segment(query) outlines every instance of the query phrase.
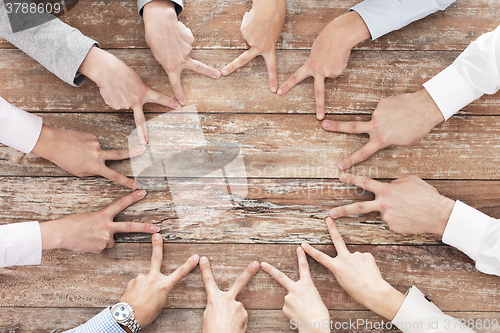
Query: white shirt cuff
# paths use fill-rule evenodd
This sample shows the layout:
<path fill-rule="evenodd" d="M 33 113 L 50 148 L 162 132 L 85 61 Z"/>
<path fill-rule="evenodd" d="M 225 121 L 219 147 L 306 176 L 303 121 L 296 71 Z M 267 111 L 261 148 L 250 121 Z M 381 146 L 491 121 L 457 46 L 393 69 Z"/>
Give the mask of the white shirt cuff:
<path fill-rule="evenodd" d="M 454 114 L 475 100 L 478 93 L 482 93 L 475 91 L 475 88 L 471 87 L 470 82 L 459 71 L 456 66 L 452 64 L 444 70 L 423 85 L 435 102 L 446 120 L 450 118 Z"/>
<path fill-rule="evenodd" d="M 444 232 L 442 240 L 444 243 L 457 248 L 466 254 L 476 262 L 479 249 L 487 228 L 491 220 L 490 217 L 471 207 L 459 201 L 456 201 Z"/>
<path fill-rule="evenodd" d="M 23 223 L 17 223 L 0 226 L 0 267 L 4 267 L 20 265 L 38 265 L 41 263 L 42 247 L 42 240 L 40 227 L 38 222 L 27 222 Z"/>

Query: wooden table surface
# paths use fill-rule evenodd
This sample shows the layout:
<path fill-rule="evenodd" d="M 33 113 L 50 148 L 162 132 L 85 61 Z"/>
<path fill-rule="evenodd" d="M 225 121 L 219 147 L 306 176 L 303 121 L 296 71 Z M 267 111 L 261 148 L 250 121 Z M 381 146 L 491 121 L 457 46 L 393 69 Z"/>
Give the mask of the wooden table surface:
<path fill-rule="evenodd" d="M 171 194 L 153 185 L 146 198 L 120 213 L 116 220 L 158 223 L 165 240 L 163 272 L 169 273 L 194 253 L 211 258 L 214 276 L 221 289 L 227 289 L 251 260 L 269 261 L 294 279 L 299 278 L 295 249 L 304 240 L 335 256 L 324 220 L 330 208 L 374 197 L 369 193 L 357 195 L 352 187 L 339 183 L 335 163 L 367 142 L 367 136 L 324 132 L 314 114 L 315 107 L 312 77 L 305 80 L 281 98 L 269 92 L 266 68 L 262 56 L 229 76 L 215 80 L 185 70 L 182 80 L 188 103 L 196 105 L 207 140 L 233 142 L 241 145 L 248 177 L 249 194 L 238 209 L 231 210 L 231 220 L 186 225 L 175 218 Z M 367 119 L 382 97 L 419 90 L 419 86 L 446 67 L 475 39 L 499 24 L 500 2 L 488 0 L 461 0 L 446 9 L 372 42 L 360 43 L 352 53 L 347 70 L 339 79 L 326 79 L 327 118 L 336 119 Z M 0 269 L 0 332 L 59 332 L 84 323 L 104 307 L 116 303 L 131 278 L 148 271 L 151 252 L 150 235 L 117 235 L 117 246 L 100 254 L 79 254 L 66 251 L 44 252 L 41 266 Z M 381 151 L 351 171 L 387 181 L 410 173 L 424 178 L 446 196 L 461 200 L 495 218 L 500 218 L 500 94 L 496 94 L 472 103 L 412 147 L 392 147 Z M 404 236 L 392 234 L 378 213 L 338 219 L 338 227 L 352 251 L 373 252 L 384 277 L 402 293 L 415 284 L 442 310 L 457 318 L 500 320 L 500 278 L 479 273 L 466 255 L 431 236 Z M 131 111 L 114 111 L 105 105 L 94 82 L 87 81 L 80 89 L 68 86 L 9 43 L 0 40 L 0 96 L 19 107 L 43 117 L 45 125 L 94 133 L 105 149 L 127 148 L 127 135 L 135 128 Z M 77 213 L 102 209 L 131 191 L 100 177 L 76 178 L 33 154 L 26 155 L 0 144 L 0 224 L 35 220 L 46 221 Z M 84 0 L 61 19 L 93 38 L 137 71 L 147 86 L 173 97 L 167 77 L 145 44 L 143 23 L 136 13 L 136 0 Z M 242 15 L 251 8 L 251 1 L 188 0 L 180 19 L 193 31 L 195 42 L 192 57 L 219 69 L 234 59 L 247 47 L 239 31 Z M 278 79 L 281 84 L 306 61 L 313 40 L 330 20 L 346 11 L 359 0 L 288 0 L 286 22 L 278 44 Z M 198 267 L 172 290 L 162 314 L 145 332 L 201 332 L 206 296 Z M 248 332 L 287 332 L 292 330 L 281 311 L 286 290 L 261 270 L 239 296 L 249 312 Z M 354 302 L 338 285 L 330 272 L 310 258 L 311 273 L 335 323 L 361 319 L 373 322 L 383 319 Z M 152 103 L 144 108 L 148 120 L 170 110 Z M 130 161 L 108 163 L 111 167 L 132 177 Z M 369 331 L 362 325 L 356 332 Z M 482 328 L 480 332 L 500 331 Z"/>

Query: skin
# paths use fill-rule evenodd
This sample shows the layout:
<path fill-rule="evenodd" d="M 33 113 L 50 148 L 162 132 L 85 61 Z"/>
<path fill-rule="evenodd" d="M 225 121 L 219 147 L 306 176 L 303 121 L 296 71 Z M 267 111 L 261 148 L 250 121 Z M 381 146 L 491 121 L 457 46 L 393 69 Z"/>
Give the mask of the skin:
<path fill-rule="evenodd" d="M 263 56 L 266 64 L 269 80 L 269 87 L 272 93 L 276 93 L 278 84 L 277 79 L 276 50 L 276 43 L 282 31 L 286 15 L 286 0 L 254 0 L 250 12 L 246 12 L 243 18 L 241 26 L 241 32 L 251 49 L 246 51 L 233 61 L 222 69 L 222 75 L 226 76 L 243 66 L 259 55 Z"/>
<path fill-rule="evenodd" d="M 361 148 L 350 156 L 338 162 L 337 167 L 340 170 L 344 170 L 366 160 L 372 155 L 379 150 L 392 145 L 407 146 L 413 145 L 425 136 L 438 124 L 444 121 L 444 117 L 428 92 L 423 88 L 417 92 L 384 98 L 378 104 L 372 115 L 372 119 L 368 122 L 357 121 L 351 122 L 345 122 L 329 120 L 323 121 L 322 125 L 325 130 L 339 132 L 356 134 L 365 133 L 369 134 L 370 140 Z"/>
<path fill-rule="evenodd" d="M 419 234 L 430 233 L 442 237 L 454 206 L 455 201 L 440 195 L 436 189 L 416 176 L 404 176 L 393 181 L 389 184 L 376 181 L 366 177 L 349 174 L 342 174 L 339 178 L 343 183 L 355 185 L 375 194 L 375 201 L 361 202 L 335 208 L 330 211 L 330 217 L 335 218 L 356 214 L 364 214 L 375 211 L 379 211 L 383 220 L 393 232 L 401 234 Z"/>
<path fill-rule="evenodd" d="M 251 279 L 260 269 L 260 264 L 255 261 L 249 264 L 242 274 L 239 276 L 227 293 L 219 290 L 214 280 L 211 270 L 208 258 L 202 257 L 200 260 L 200 268 L 207 295 L 207 306 L 203 316 L 203 333 L 218 333 L 223 332 L 242 333 L 246 331 L 248 319 L 248 314 L 241 302 L 236 301 L 236 297 L 245 287 Z"/>
<path fill-rule="evenodd" d="M 191 256 L 183 265 L 178 268 L 170 275 L 164 275 L 160 272 L 163 259 L 163 240 L 160 234 L 156 234 L 152 236 L 152 243 L 153 247 L 150 270 L 147 275 L 140 274 L 134 279 L 130 281 L 119 302 L 125 302 L 130 304 L 133 308 L 135 317 L 142 328 L 146 327 L 154 321 L 160 314 L 166 303 L 168 295 L 175 285 L 190 273 L 198 264 L 199 259 L 198 255 Z"/>
<path fill-rule="evenodd" d="M 138 146 L 133 149 L 113 150 L 102 150 L 96 136 L 88 133 L 71 130 L 64 130 L 52 128 L 44 125 L 39 138 L 32 152 L 37 155 L 51 161 L 58 166 L 74 175 L 81 177 L 96 175 L 100 175 L 116 183 L 131 189 L 137 189 L 141 188 L 141 184 L 107 167 L 105 163 L 106 160 L 119 160 L 128 159 L 142 154 L 145 150 L 145 146 Z"/>
<path fill-rule="evenodd" d="M 135 123 L 138 130 L 139 140 L 144 146 L 147 142 L 147 133 L 143 109 L 143 105 L 148 102 L 159 104 L 175 109 L 180 108 L 180 106 L 175 100 L 160 93 L 152 90 L 144 84 L 136 72 L 120 60 L 113 55 L 94 46 L 89 52 L 78 71 L 83 74 L 96 83 L 105 102 L 109 106 L 113 109 L 132 109 L 134 114 Z"/>
<path fill-rule="evenodd" d="M 106 248 L 111 248 L 115 245 L 114 236 L 115 233 L 128 233 L 133 232 L 154 233 L 159 231 L 159 227 L 148 223 L 124 222 L 113 222 L 115 216 L 130 205 L 142 199 L 147 193 L 143 190 L 132 193 L 122 198 L 103 210 L 91 213 L 84 213 L 70 216 L 62 219 L 41 223 L 40 224 L 42 239 L 42 250 L 65 249 L 77 252 L 83 252 L 100 253 Z"/>
<path fill-rule="evenodd" d="M 370 253 L 350 253 L 337 229 L 333 220 L 328 217 L 327 222 L 329 231 L 335 248 L 337 252 L 337 257 L 333 258 L 305 243 L 301 245 L 305 252 L 332 272 L 340 286 L 355 300 L 369 309 L 389 320 L 393 319 L 401 307 L 405 299 L 405 295 L 398 291 L 385 281 L 382 276 L 374 258 Z"/>
<path fill-rule="evenodd" d="M 273 266 L 265 262 L 261 263 L 261 268 L 278 281 L 288 292 L 285 298 L 285 303 L 283 309 L 284 314 L 290 321 L 294 320 L 298 323 L 321 323 L 325 320 L 329 323 L 330 317 L 327 309 L 312 279 L 306 256 L 302 248 L 298 248 L 297 253 L 299 265 L 300 279 L 295 282 Z M 306 332 L 312 332 L 317 333 L 330 332 L 329 328 L 302 329 L 298 328 L 299 333 Z"/>
<path fill-rule="evenodd" d="M 150 48 L 154 56 L 163 67 L 169 78 L 170 83 L 176 98 L 180 104 L 184 105 L 186 100 L 184 92 L 181 83 L 181 72 L 185 69 L 189 69 L 209 77 L 216 78 L 220 77 L 219 71 L 205 64 L 191 58 L 190 55 L 194 38 L 191 30 L 182 23 L 178 21 L 174 3 L 170 1 L 157 0 L 150 2 L 144 6 L 143 13 L 146 41 Z"/>
<path fill-rule="evenodd" d="M 342 15 L 331 21 L 316 38 L 312 46 L 310 55 L 305 64 L 294 73 L 278 90 L 278 95 L 282 95 L 286 93 L 298 83 L 310 76 L 314 76 L 314 84 L 316 104 L 316 111 L 317 119 L 322 120 L 325 114 L 325 90 L 324 81 L 326 77 L 335 78 L 341 75 L 347 67 L 348 60 L 351 50 L 354 46 L 370 37 L 370 33 L 362 18 L 354 11 Z"/>

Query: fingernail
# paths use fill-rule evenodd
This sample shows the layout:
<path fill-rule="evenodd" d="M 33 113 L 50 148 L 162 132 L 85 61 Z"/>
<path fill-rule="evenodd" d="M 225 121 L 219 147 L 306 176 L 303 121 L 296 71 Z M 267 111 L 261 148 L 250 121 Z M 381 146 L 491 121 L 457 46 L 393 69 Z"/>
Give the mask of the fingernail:
<path fill-rule="evenodd" d="M 338 169 L 342 171 L 343 170 L 345 169 L 345 165 L 341 162 L 340 161 L 337 165 Z"/>
<path fill-rule="evenodd" d="M 140 146 L 136 148 L 136 153 L 139 154 L 143 153 L 146 149 L 147 148 L 143 145 Z"/>
<path fill-rule="evenodd" d="M 302 248 L 306 248 L 310 246 L 308 243 L 302 243 L 301 246 Z"/>
<path fill-rule="evenodd" d="M 158 233 L 160 231 L 160 227 L 158 226 L 151 226 L 151 230 L 156 233 Z"/>
<path fill-rule="evenodd" d="M 161 235 L 157 233 L 158 234 L 154 234 L 153 237 L 155 240 L 159 240 L 163 237 Z"/>
<path fill-rule="evenodd" d="M 215 70 L 213 74 L 214 79 L 215 78 L 219 78 L 221 75 L 221 73 L 217 70 Z"/>
<path fill-rule="evenodd" d="M 283 92 L 282 89 L 279 89 L 277 92 L 278 95 L 282 95 Z"/>
<path fill-rule="evenodd" d="M 175 109 L 177 109 L 181 108 L 181 105 L 178 103 L 175 104 Z"/>
<path fill-rule="evenodd" d="M 140 189 L 142 186 L 142 184 L 136 181 L 133 183 L 133 187 L 136 189 Z M 138 194 L 140 197 L 139 193 Z"/>
<path fill-rule="evenodd" d="M 333 224 L 333 219 L 331 218 L 327 218 L 327 223 L 329 226 Z M 335 210 L 335 216 L 337 214 Z"/>
<path fill-rule="evenodd" d="M 321 113 L 317 114 L 317 116 L 318 120 L 322 120 L 324 118 L 324 114 Z"/>
<path fill-rule="evenodd" d="M 179 99 L 179 103 L 182 105 L 186 104 L 185 103 L 185 100 L 183 99 Z"/>
<path fill-rule="evenodd" d="M 252 264 L 252 267 L 255 268 L 259 268 L 260 266 L 260 264 L 256 261 L 255 260 Z"/>
<path fill-rule="evenodd" d="M 322 127 L 326 129 L 330 127 L 330 122 L 328 121 L 323 121 L 322 125 L 324 126 Z"/>
<path fill-rule="evenodd" d="M 195 254 L 195 255 L 192 256 L 192 258 L 195 262 L 199 262 L 199 256 Z"/>
<path fill-rule="evenodd" d="M 227 70 L 225 69 L 222 70 L 222 75 L 226 76 L 227 75 L 229 74 Z"/>
<path fill-rule="evenodd" d="M 144 190 L 140 190 L 142 191 L 137 192 L 137 194 L 139 197 L 143 197 L 145 196 L 147 192 Z"/>
<path fill-rule="evenodd" d="M 338 214 L 338 212 L 334 209 L 331 210 L 329 215 L 332 217 L 336 217 Z"/>
<path fill-rule="evenodd" d="M 269 267 L 269 264 L 266 262 L 262 262 L 261 265 L 262 269 L 263 267 L 264 269 Z"/>
<path fill-rule="evenodd" d="M 199 262 L 203 264 L 208 263 L 208 258 L 204 257 L 201 257 L 200 261 Z"/>
<path fill-rule="evenodd" d="M 346 177 L 346 174 L 340 174 L 339 176 L 339 180 L 342 181 L 344 181 Z M 344 168 L 344 165 L 341 163 L 339 163 L 339 169 L 342 168 Z"/>
<path fill-rule="evenodd" d="M 139 143 L 140 141 L 141 145 L 145 145 L 147 144 L 146 139 L 144 136 L 140 136 L 139 139 Z"/>
<path fill-rule="evenodd" d="M 277 88 L 275 87 L 271 87 L 271 91 L 274 93 L 275 93 Z"/>
<path fill-rule="evenodd" d="M 297 250 L 298 253 L 303 252 L 303 251 L 302 247 L 298 247 Z"/>

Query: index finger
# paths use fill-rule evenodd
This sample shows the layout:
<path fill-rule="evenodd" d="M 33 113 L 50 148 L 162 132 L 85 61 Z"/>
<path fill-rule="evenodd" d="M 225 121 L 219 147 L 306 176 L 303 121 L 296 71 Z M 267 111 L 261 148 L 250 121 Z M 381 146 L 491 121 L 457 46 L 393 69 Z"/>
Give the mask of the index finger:
<path fill-rule="evenodd" d="M 332 218 L 327 218 L 327 223 L 330 235 L 331 235 L 332 241 L 336 250 L 338 255 L 343 255 L 348 254 L 350 253 L 346 246 L 344 241 L 337 228 L 335 223 Z"/>
<path fill-rule="evenodd" d="M 143 106 L 140 104 L 138 104 L 132 107 L 135 121 L 137 129 L 138 138 L 141 145 L 146 145 L 148 140 L 147 137 L 147 130 L 145 124 L 146 122 L 145 117 L 143 111 Z"/>
<path fill-rule="evenodd" d="M 192 70 L 203 75 L 208 76 L 214 78 L 219 78 L 220 76 L 220 72 L 214 68 L 211 67 L 199 61 L 189 58 L 185 64 L 185 68 Z"/>
<path fill-rule="evenodd" d="M 154 234 L 152 237 L 152 253 L 151 262 L 150 273 L 161 273 L 161 267 L 163 259 L 163 239 L 161 235 L 159 234 Z"/>
<path fill-rule="evenodd" d="M 304 278 L 310 280 L 312 280 L 310 272 L 310 270 L 304 250 L 300 247 L 298 247 L 297 250 L 297 254 L 299 266 L 300 279 Z"/>
<path fill-rule="evenodd" d="M 250 48 L 250 49 L 246 51 L 237 58 L 223 68 L 221 72 L 223 76 L 226 76 L 233 72 L 240 67 L 243 66 L 249 62 L 258 55 L 258 53 L 255 48 Z"/>
<path fill-rule="evenodd" d="M 354 121 L 344 121 L 324 120 L 322 123 L 322 127 L 327 131 L 347 133 L 354 134 L 366 133 L 370 132 L 372 128 L 372 122 Z"/>
<path fill-rule="evenodd" d="M 308 77 L 312 75 L 311 74 L 305 64 L 297 70 L 278 90 L 278 95 L 282 95 L 286 93 L 287 92 L 298 83 Z"/>
<path fill-rule="evenodd" d="M 120 199 L 103 210 L 111 217 L 112 220 L 118 213 L 119 213 L 126 208 L 132 204 L 142 199 L 146 195 L 146 191 L 142 190 L 138 191 L 136 191 Z"/>
<path fill-rule="evenodd" d="M 236 280 L 228 292 L 228 295 L 234 298 L 243 290 L 253 276 L 259 271 L 260 267 L 260 263 L 256 261 L 255 261 L 251 263 L 250 263 L 244 271 Z"/>
<path fill-rule="evenodd" d="M 132 189 L 139 189 L 143 186 L 141 184 L 133 179 L 129 178 L 114 170 L 106 166 L 103 166 L 99 172 L 99 176 L 100 175 L 118 184 L 126 187 Z"/>
<path fill-rule="evenodd" d="M 265 61 L 268 74 L 269 83 L 269 87 L 271 91 L 271 92 L 275 93 L 277 90 L 278 81 L 277 78 L 277 74 L 276 55 L 275 50 L 273 50 L 269 52 L 261 55 L 263 56 Z"/>
<path fill-rule="evenodd" d="M 181 71 L 177 72 L 167 72 L 170 84 L 172 89 L 174 93 L 174 95 L 181 105 L 185 105 L 185 95 L 181 84 L 181 80 L 180 75 Z"/>
<path fill-rule="evenodd" d="M 105 160 L 122 160 L 127 159 L 138 156 L 145 152 L 146 148 L 145 146 L 141 145 L 134 148 L 118 150 L 107 150 L 103 151 Z"/>
<path fill-rule="evenodd" d="M 200 260 L 200 269 L 202 277 L 203 282 L 207 293 L 207 297 L 209 298 L 213 295 L 219 290 L 214 280 L 211 270 L 210 264 L 208 258 L 204 257 L 203 256 Z"/>
<path fill-rule="evenodd" d="M 366 160 L 381 148 L 375 141 L 371 140 L 370 141 L 350 156 L 342 160 L 337 164 L 337 168 L 342 171 Z"/>
<path fill-rule="evenodd" d="M 156 91 L 150 89 L 147 94 L 144 103 L 154 103 L 166 106 L 173 109 L 177 109 L 180 108 L 180 105 L 176 100 Z"/>
<path fill-rule="evenodd" d="M 354 185 L 371 192 L 377 195 L 381 191 L 385 188 L 388 184 L 374 180 L 370 178 L 365 176 L 361 176 L 347 173 L 342 173 L 344 174 L 339 175 L 339 179 L 342 183 Z"/>
<path fill-rule="evenodd" d="M 316 115 L 318 120 L 324 120 L 325 108 L 324 94 L 325 90 L 324 77 L 316 76 L 315 75 L 314 80 L 315 97 L 316 105 Z"/>
<path fill-rule="evenodd" d="M 316 249 L 310 245 L 306 243 L 302 243 L 301 246 L 304 251 L 310 256 L 321 264 L 329 269 L 332 269 L 332 261 L 334 259 L 324 253 Z"/>
<path fill-rule="evenodd" d="M 283 273 L 277 269 L 273 266 L 265 262 L 264 261 L 261 265 L 262 269 L 270 275 L 279 283 L 285 288 L 289 291 L 293 288 L 295 282 Z"/>
<path fill-rule="evenodd" d="M 173 273 L 168 276 L 165 277 L 165 284 L 169 285 L 171 288 L 185 277 L 198 265 L 199 259 L 198 255 L 195 254 L 190 257 L 184 264 L 176 269 Z"/>

